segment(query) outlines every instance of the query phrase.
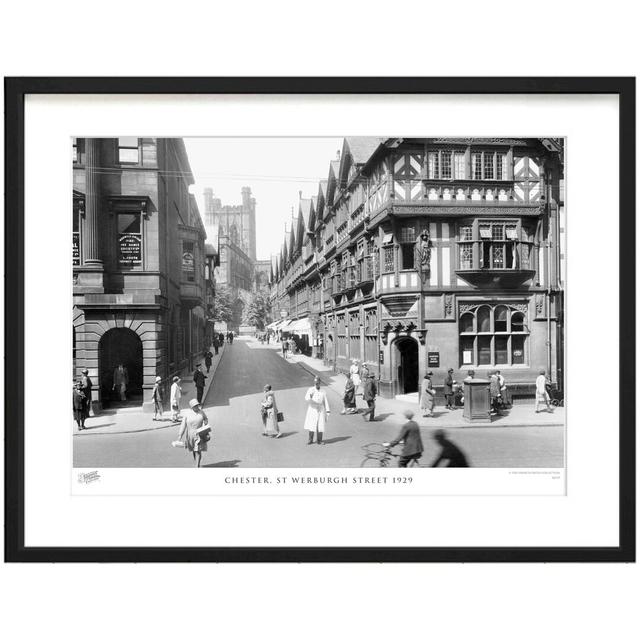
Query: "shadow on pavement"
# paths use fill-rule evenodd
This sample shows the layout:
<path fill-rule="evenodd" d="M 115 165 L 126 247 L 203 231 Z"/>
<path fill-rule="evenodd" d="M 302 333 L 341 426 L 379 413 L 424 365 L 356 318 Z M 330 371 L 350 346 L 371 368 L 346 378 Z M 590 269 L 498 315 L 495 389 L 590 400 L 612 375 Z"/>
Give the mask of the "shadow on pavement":
<path fill-rule="evenodd" d="M 232 460 L 222 461 L 218 462 L 204 465 L 201 466 L 210 468 L 215 467 L 238 467 L 241 460 L 237 459 Z"/>
<path fill-rule="evenodd" d="M 295 434 L 300 433 L 297 431 L 291 431 L 287 432 L 281 432 L 280 438 L 279 439 L 285 438 Z"/>
<path fill-rule="evenodd" d="M 336 437 L 323 440 L 325 444 L 331 444 L 350 439 L 353 436 L 342 436 L 340 437 Z"/>

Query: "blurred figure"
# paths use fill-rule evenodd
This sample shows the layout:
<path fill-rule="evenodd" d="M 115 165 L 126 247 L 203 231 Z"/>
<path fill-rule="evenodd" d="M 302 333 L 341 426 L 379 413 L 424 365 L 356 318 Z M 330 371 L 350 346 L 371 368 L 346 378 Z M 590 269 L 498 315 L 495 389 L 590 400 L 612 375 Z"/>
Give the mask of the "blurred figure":
<path fill-rule="evenodd" d="M 92 382 L 89 376 L 89 372 L 87 368 L 82 369 L 81 385 L 81 389 L 84 394 L 86 398 L 86 416 L 88 417 L 90 414 L 92 406 Z"/>
<path fill-rule="evenodd" d="M 448 467 L 469 467 L 466 457 L 460 448 L 448 439 L 445 432 L 439 429 L 433 433 L 434 440 L 440 445 L 441 449 L 440 455 L 438 457 L 431 466 L 435 467 L 439 466 L 440 462 L 446 461 L 449 464 L 442 465 Z"/>
<path fill-rule="evenodd" d="M 402 427 L 396 439 L 388 443 L 382 443 L 387 447 L 392 447 L 403 441 L 404 443 L 402 454 L 399 460 L 398 467 L 407 467 L 410 462 L 415 461 L 416 465 L 418 460 L 422 455 L 424 448 L 418 424 L 413 420 L 414 414 L 412 410 L 405 410 L 404 415 L 408 420 Z"/>
<path fill-rule="evenodd" d="M 118 394 L 121 401 L 126 401 L 126 392 L 129 380 L 128 372 L 126 367 L 121 363 L 115 368 L 113 376 L 113 390 L 117 391 Z"/>

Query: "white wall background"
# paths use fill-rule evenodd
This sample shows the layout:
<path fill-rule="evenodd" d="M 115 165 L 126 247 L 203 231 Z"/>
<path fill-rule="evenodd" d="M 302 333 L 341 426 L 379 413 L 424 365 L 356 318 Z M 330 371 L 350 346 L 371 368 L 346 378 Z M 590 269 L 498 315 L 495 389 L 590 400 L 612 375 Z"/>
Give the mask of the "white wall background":
<path fill-rule="evenodd" d="M 400 5 L 386 2 L 256 2 L 228 3 L 180 2 L 41 3 L 24 1 L 3 6 L 0 58 L 3 75 L 633 75 L 639 73 L 636 26 L 627 1 L 564 3 L 548 0 L 525 4 L 508 1 L 429 4 L 410 0 Z M 124 638 L 137 637 L 173 638 L 205 634 L 223 638 L 265 638 L 390 637 L 402 634 L 502 639 L 627 637 L 637 626 L 638 566 L 580 565 L 269 566 L 3 565 L 0 569 L 0 600 L 3 604 L 2 624 L 8 637 Z M 195 593 L 200 613 L 187 616 L 185 604 Z"/>

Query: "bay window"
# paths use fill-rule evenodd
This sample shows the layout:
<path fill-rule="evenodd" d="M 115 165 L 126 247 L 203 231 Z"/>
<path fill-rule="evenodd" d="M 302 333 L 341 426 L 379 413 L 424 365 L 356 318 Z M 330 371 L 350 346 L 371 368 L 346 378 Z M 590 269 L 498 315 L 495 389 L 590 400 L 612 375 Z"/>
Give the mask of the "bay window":
<path fill-rule="evenodd" d="M 526 321 L 526 304 L 514 305 L 506 302 L 494 304 L 465 305 L 459 317 L 460 366 L 472 366 L 522 365 L 526 364 L 526 344 L 529 333 Z"/>

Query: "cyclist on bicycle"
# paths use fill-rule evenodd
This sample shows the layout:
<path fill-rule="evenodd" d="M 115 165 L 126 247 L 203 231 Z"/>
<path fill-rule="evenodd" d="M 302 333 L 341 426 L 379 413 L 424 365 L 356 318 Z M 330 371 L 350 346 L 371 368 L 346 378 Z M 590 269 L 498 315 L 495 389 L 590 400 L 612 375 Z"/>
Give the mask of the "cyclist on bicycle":
<path fill-rule="evenodd" d="M 404 441 L 404 445 L 398 466 L 405 467 L 413 460 L 417 461 L 422 455 L 424 448 L 418 424 L 413 420 L 414 414 L 412 410 L 405 410 L 404 415 L 408 421 L 403 425 L 397 438 L 389 443 L 382 443 L 387 447 L 392 447 L 396 445 L 401 441 Z"/>

